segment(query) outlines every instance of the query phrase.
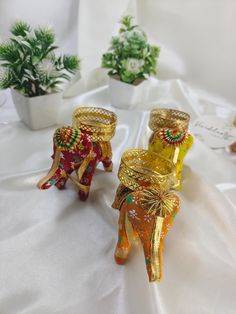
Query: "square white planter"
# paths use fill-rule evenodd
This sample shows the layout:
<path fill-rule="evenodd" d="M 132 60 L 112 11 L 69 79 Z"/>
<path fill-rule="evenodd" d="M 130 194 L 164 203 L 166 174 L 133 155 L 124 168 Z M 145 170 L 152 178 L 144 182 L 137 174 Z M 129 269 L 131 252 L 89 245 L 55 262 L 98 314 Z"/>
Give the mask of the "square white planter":
<path fill-rule="evenodd" d="M 47 95 L 32 97 L 26 97 L 17 91 L 12 88 L 11 92 L 14 104 L 17 112 L 21 120 L 29 127 L 34 130 L 45 128 L 57 124 L 59 112 L 61 109 L 63 103 L 62 96 L 62 92 L 59 92 Z"/>
<path fill-rule="evenodd" d="M 147 101 L 148 97 L 148 80 L 144 80 L 137 85 L 134 85 L 126 83 L 114 78 L 110 77 L 109 80 L 109 94 L 111 105 L 117 108 L 122 109 L 132 109 L 136 107 L 137 105 Z"/>
<path fill-rule="evenodd" d="M 5 94 L 3 90 L 0 90 L 0 108 L 5 102 L 6 98 Z"/>

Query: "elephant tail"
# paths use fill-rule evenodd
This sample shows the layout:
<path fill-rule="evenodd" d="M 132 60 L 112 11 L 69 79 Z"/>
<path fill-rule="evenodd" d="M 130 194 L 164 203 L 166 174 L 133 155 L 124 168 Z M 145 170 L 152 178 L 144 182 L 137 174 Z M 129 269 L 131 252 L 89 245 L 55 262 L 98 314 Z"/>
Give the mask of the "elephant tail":
<path fill-rule="evenodd" d="M 112 156 L 112 150 L 110 141 L 105 141 L 107 142 L 99 142 L 101 149 L 102 152 L 101 161 L 104 161 L 108 159 L 111 160 Z"/>

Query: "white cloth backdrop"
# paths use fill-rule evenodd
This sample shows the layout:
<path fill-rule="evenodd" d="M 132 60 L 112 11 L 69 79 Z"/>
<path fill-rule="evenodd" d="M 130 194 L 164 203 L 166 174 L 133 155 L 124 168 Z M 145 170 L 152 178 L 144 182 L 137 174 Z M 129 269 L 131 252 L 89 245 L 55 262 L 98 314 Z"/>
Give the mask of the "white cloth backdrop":
<path fill-rule="evenodd" d="M 196 141 L 185 161 L 183 189 L 180 193 L 182 209 L 168 235 L 163 256 L 164 268 L 163 281 L 159 284 L 148 284 L 141 247 L 135 247 L 126 266 L 122 267 L 115 264 L 113 257 L 117 236 L 117 212 L 110 208 L 118 182 L 116 175 L 122 150 L 133 147 L 146 147 L 149 134 L 147 126 L 149 108 L 155 104 L 178 108 L 189 112 L 193 118 L 208 112 L 217 114 L 221 106 L 234 101 L 236 92 L 232 85 L 235 78 L 232 53 L 236 44 L 231 32 L 235 24 L 235 3 L 231 1 L 168 1 L 99 1 L 58 1 L 0 0 L 0 36 L 5 38 L 10 21 L 15 17 L 24 17 L 34 24 L 48 22 L 56 26 L 60 43 L 64 51 L 74 52 L 78 49 L 83 60 L 82 81 L 68 89 L 67 96 L 104 83 L 105 75 L 98 69 L 101 54 L 107 47 L 110 36 L 118 27 L 113 23 L 126 11 L 137 13 L 138 19 L 153 39 L 163 47 L 160 63 L 160 76 L 164 81 L 150 80 L 150 103 L 131 112 L 115 110 L 120 120 L 113 142 L 115 170 L 111 175 L 98 169 L 95 175 L 89 200 L 85 204 L 78 201 L 73 185 L 69 184 L 66 191 L 58 191 L 53 188 L 42 192 L 35 188 L 38 180 L 50 167 L 51 141 L 54 128 L 33 132 L 26 128 L 18 119 L 9 94 L 7 92 L 7 102 L 0 110 L 0 302 L 0 314 L 88 314 L 92 313 L 123 314 L 200 314 L 234 314 L 236 309 L 235 291 L 236 279 L 235 225 L 236 221 L 236 190 L 235 159 L 224 153 L 218 154 Z M 86 105 L 109 106 L 107 86 L 103 86 L 74 98 L 66 99 L 63 113 L 60 119 L 60 123 L 70 123 L 72 110 L 79 104 Z M 212 94 L 221 102 L 215 106 L 192 88 L 189 83 Z"/>
<path fill-rule="evenodd" d="M 234 32 L 236 25 L 236 2 L 232 0 L 123 0 L 116 1 L 112 0 L 43 0 L 39 1 L 21 0 L 0 0 L 0 39 L 9 36 L 9 25 L 17 18 L 24 18 L 33 25 L 42 24 L 49 24 L 55 27 L 60 47 L 63 52 L 79 53 L 82 59 L 82 75 L 85 81 L 70 91 L 69 95 L 78 93 L 82 86 L 86 88 L 101 85 L 105 78 L 100 71 L 95 71 L 100 65 L 101 54 L 107 49 L 111 36 L 117 29 L 117 23 L 122 15 L 128 12 L 135 15 L 138 22 L 147 32 L 152 42 L 160 45 L 162 49 L 160 57 L 159 78 L 163 79 L 178 78 L 184 79 L 195 86 L 222 98 L 226 102 L 235 104 L 236 96 L 236 90 L 234 84 L 236 80 L 235 61 L 236 39 Z"/>

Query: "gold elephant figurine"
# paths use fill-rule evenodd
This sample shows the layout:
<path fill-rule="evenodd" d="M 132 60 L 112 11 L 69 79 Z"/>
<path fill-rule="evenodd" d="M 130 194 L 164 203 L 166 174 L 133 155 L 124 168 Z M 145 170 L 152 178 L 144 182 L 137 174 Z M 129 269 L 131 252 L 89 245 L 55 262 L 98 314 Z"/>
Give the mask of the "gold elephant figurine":
<path fill-rule="evenodd" d="M 174 173 L 174 166 L 171 162 L 160 156 L 142 149 L 133 149 L 125 152 L 122 156 L 121 162 L 118 174 L 121 183 L 117 189 L 115 199 L 112 205 L 113 208 L 120 210 L 118 229 L 118 240 L 115 251 L 115 259 L 118 264 L 124 264 L 128 257 L 131 248 L 132 238 L 139 238 L 143 248 L 149 281 L 160 281 L 162 277 L 162 252 L 164 244 L 164 240 L 173 222 L 173 220 L 180 208 L 180 200 L 175 194 L 169 191 L 171 187 L 175 184 Z"/>
<path fill-rule="evenodd" d="M 193 143 L 193 137 L 188 131 L 190 116 L 186 113 L 178 110 L 161 108 L 156 108 L 151 110 L 149 123 L 149 127 L 153 132 L 149 140 L 149 150 L 157 153 L 172 161 L 174 163 L 176 170 L 176 175 L 177 183 L 175 187 L 176 190 L 180 190 L 181 188 L 183 162 L 186 155 L 190 149 Z"/>
<path fill-rule="evenodd" d="M 55 131 L 53 139 L 53 148 L 54 152 L 52 156 L 53 160 L 52 166 L 48 174 L 38 182 L 38 188 L 43 189 L 47 189 L 54 185 L 60 189 L 64 189 L 68 178 L 74 182 L 78 189 L 79 198 L 84 201 L 88 198 L 90 187 L 95 170 L 99 162 L 102 162 L 105 171 L 109 172 L 112 171 L 112 152 L 110 140 L 115 133 L 116 121 L 116 116 L 111 112 L 102 108 L 86 107 L 83 107 L 76 109 L 73 115 L 73 127 L 65 127 L 59 128 Z M 76 177 L 71 173 L 76 172 Z"/>

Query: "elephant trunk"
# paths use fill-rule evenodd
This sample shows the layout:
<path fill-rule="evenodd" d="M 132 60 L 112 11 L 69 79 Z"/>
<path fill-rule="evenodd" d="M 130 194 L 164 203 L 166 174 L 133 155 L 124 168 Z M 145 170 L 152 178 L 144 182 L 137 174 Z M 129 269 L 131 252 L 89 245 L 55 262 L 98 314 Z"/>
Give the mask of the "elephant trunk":
<path fill-rule="evenodd" d="M 47 175 L 40 180 L 37 185 L 38 188 L 41 189 L 47 189 L 51 187 L 53 185 L 59 180 L 61 179 L 62 175 L 62 170 L 63 169 L 59 168 L 61 151 L 59 148 L 56 148 L 54 154 L 54 158 L 53 163 Z"/>

